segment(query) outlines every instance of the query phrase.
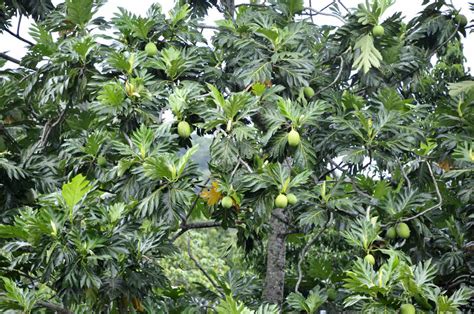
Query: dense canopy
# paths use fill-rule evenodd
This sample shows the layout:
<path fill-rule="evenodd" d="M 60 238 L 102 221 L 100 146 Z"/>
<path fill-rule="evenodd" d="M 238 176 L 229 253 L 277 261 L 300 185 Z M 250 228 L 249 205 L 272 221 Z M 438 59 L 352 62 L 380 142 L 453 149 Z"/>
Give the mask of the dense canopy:
<path fill-rule="evenodd" d="M 7 61 L 18 63 L 16 67 L 3 67 L 0 73 L 0 309 L 9 313 L 302 313 L 353 311 L 367 313 L 447 313 L 472 311 L 474 168 L 474 82 L 464 65 L 462 37 L 469 36 L 472 24 L 449 0 L 424 1 L 423 11 L 409 21 L 401 13 L 385 14 L 394 0 L 372 0 L 347 8 L 348 1 L 333 1 L 321 10 L 304 6 L 303 0 L 268 0 L 236 5 L 232 0 L 179 0 L 172 12 L 163 12 L 159 4 L 152 5 L 145 16 L 137 16 L 122 8 L 110 21 L 95 14 L 106 0 L 68 0 L 54 7 L 49 0 L 0 1 L 0 32 L 8 32 L 29 45 L 28 52 L 21 60 L 0 50 L 0 67 Z M 10 19 L 16 15 L 34 18 L 31 43 L 15 31 Z M 225 16 L 213 26 L 204 24 L 208 10 L 215 6 Z M 318 19 L 325 14 L 339 20 L 343 26 L 323 25 Z M 203 35 L 203 28 L 213 32 L 211 39 Z"/>

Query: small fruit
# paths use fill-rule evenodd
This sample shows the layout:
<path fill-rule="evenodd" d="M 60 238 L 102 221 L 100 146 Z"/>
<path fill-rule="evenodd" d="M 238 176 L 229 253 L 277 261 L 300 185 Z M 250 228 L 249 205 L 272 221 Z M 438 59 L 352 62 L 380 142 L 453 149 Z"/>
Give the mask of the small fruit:
<path fill-rule="evenodd" d="M 327 289 L 327 292 L 328 300 L 333 301 L 337 298 L 337 293 L 336 289 L 332 288 L 328 288 L 330 289 Z"/>
<path fill-rule="evenodd" d="M 314 88 L 312 88 L 308 86 L 306 87 L 304 87 L 304 91 L 305 97 L 309 99 L 313 97 L 315 93 L 313 89 Z"/>
<path fill-rule="evenodd" d="M 191 128 L 188 122 L 184 121 L 182 121 L 178 123 L 178 127 L 177 128 L 179 136 L 183 138 L 187 138 L 190 136 L 191 132 Z"/>
<path fill-rule="evenodd" d="M 390 227 L 386 232 L 386 237 L 389 239 L 395 239 L 397 235 L 397 233 L 395 227 Z"/>
<path fill-rule="evenodd" d="M 151 57 L 157 54 L 158 52 L 157 46 L 154 43 L 150 42 L 145 46 L 145 51 L 148 56 Z"/>
<path fill-rule="evenodd" d="M 411 304 L 407 303 L 408 304 L 402 304 L 400 308 L 400 313 L 403 314 L 415 314 L 416 312 L 416 311 L 415 307 Z"/>
<path fill-rule="evenodd" d="M 463 27 L 467 25 L 468 22 L 466 16 L 462 14 L 459 14 L 455 16 L 455 20 L 459 25 Z"/>
<path fill-rule="evenodd" d="M 233 205 L 233 199 L 229 196 L 225 196 L 221 201 L 222 208 L 223 207 L 227 209 L 232 207 Z"/>
<path fill-rule="evenodd" d="M 286 208 L 288 204 L 288 200 L 286 196 L 284 194 L 280 194 L 276 197 L 275 202 L 275 206 L 278 208 Z"/>
<path fill-rule="evenodd" d="M 400 238 L 406 239 L 409 238 L 410 234 L 410 230 L 407 224 L 405 223 L 398 223 L 396 227 L 396 232 Z"/>
<path fill-rule="evenodd" d="M 105 157 L 101 155 L 101 157 L 100 155 L 97 159 L 97 162 L 98 166 L 103 167 L 105 167 L 107 165 L 107 161 Z"/>
<path fill-rule="evenodd" d="M 384 35 L 384 27 L 380 25 L 377 25 L 373 27 L 372 32 L 375 37 L 380 37 Z"/>
<path fill-rule="evenodd" d="M 290 193 L 291 194 L 287 194 L 286 196 L 289 204 L 292 205 L 296 204 L 298 200 L 296 196 L 294 194 Z"/>
<path fill-rule="evenodd" d="M 292 129 L 288 134 L 288 144 L 293 147 L 298 146 L 300 142 L 300 136 L 297 130 Z"/>
<path fill-rule="evenodd" d="M 373 255 L 369 254 L 367 254 L 364 258 L 365 261 L 371 265 L 374 265 L 375 263 L 375 259 Z"/>

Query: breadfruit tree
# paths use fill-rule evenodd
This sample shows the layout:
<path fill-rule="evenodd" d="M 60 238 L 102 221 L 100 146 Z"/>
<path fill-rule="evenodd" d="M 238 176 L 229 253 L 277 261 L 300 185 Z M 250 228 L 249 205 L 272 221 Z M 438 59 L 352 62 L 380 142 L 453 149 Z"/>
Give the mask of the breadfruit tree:
<path fill-rule="evenodd" d="M 472 206 L 474 198 L 474 83 L 464 64 L 462 37 L 469 36 L 471 22 L 449 1 L 424 1 L 423 10 L 411 20 L 403 18 L 403 11 L 390 15 L 386 11 L 393 0 L 369 0 L 353 8 L 346 7 L 347 1 L 333 1 L 325 8 L 304 7 L 303 1 L 275 0 L 236 4 L 232 1 L 179 1 L 169 14 L 155 3 L 143 17 L 121 9 L 110 21 L 96 15 L 104 0 L 69 0 L 54 7 L 47 1 L 37 1 L 42 10 L 33 10 L 34 2 L 3 1 L 0 29 L 11 31 L 10 17 L 21 14 L 34 17 L 28 52 L 21 60 L 2 51 L 1 60 L 19 63 L 16 67 L 4 66 L 0 74 L 0 308 L 6 311 L 76 313 L 182 312 L 255 313 L 349 311 L 401 313 L 470 311 L 472 291 Z M 203 24 L 208 10 L 215 5 L 225 16 L 213 26 Z M 321 24 L 322 15 L 332 16 L 339 26 Z M 197 284 L 185 274 L 192 268 L 201 274 Z M 196 253 L 196 234 L 207 247 Z M 227 246 L 226 254 L 216 254 L 216 247 Z M 209 268 L 211 262 L 219 262 L 219 268 Z M 186 260 L 188 269 L 176 266 Z"/>

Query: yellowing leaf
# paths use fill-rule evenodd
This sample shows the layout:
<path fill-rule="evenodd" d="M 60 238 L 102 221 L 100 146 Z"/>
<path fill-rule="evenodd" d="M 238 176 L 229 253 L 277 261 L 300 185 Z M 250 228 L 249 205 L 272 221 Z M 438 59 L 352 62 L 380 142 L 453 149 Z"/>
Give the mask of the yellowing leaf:
<path fill-rule="evenodd" d="M 212 187 L 209 189 L 203 190 L 201 193 L 201 197 L 206 200 L 208 205 L 211 206 L 217 204 L 222 197 L 222 195 L 218 190 L 218 186 L 219 188 L 218 182 L 214 181 L 213 183 L 212 181 Z"/>

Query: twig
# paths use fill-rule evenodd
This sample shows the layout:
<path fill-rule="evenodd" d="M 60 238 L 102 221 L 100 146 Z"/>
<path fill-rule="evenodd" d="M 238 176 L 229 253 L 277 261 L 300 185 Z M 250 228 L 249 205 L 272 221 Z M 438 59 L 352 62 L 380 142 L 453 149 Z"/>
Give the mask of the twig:
<path fill-rule="evenodd" d="M 330 84 L 321 89 L 315 93 L 317 95 L 321 93 L 329 88 L 335 84 L 339 79 L 342 73 L 344 66 L 344 59 L 340 56 L 337 57 L 340 59 L 340 68 L 336 77 Z"/>
<path fill-rule="evenodd" d="M 48 140 L 50 134 L 53 128 L 55 127 L 64 120 L 66 112 L 69 107 L 69 103 L 65 108 L 60 114 L 58 118 L 53 122 L 50 120 L 47 122 L 43 130 L 43 132 L 40 141 L 39 148 L 43 148 L 46 144 Z"/>
<path fill-rule="evenodd" d="M 31 46 L 34 46 L 34 43 L 24 38 L 8 29 L 6 29 L 4 30 L 12 36 L 26 43 Z"/>
<path fill-rule="evenodd" d="M 337 0 L 337 2 L 348 12 L 346 13 L 350 13 L 350 10 L 345 6 L 341 0 Z"/>
<path fill-rule="evenodd" d="M 409 191 L 410 189 L 411 191 L 411 182 L 408 177 L 403 167 L 403 166 L 398 158 L 397 159 L 397 163 L 399 164 L 400 168 L 401 171 L 404 178 L 407 183 Z"/>
<path fill-rule="evenodd" d="M 401 220 L 404 222 L 412 220 L 417 218 L 432 210 L 436 208 L 441 208 L 441 207 L 443 200 L 437 183 L 432 170 L 431 166 L 427 160 L 426 163 L 431 177 L 433 181 L 437 196 L 438 196 L 438 203 L 435 205 L 411 217 L 406 218 Z"/>
<path fill-rule="evenodd" d="M 359 189 L 353 180 L 350 176 L 346 177 L 348 178 L 353 188 L 356 192 L 362 196 L 369 198 L 371 201 L 373 198 L 373 197 Z M 339 170 L 345 172 L 346 170 L 341 167 L 339 163 L 339 165 L 334 162 L 330 159 L 328 159 L 329 163 L 330 163 Z M 370 163 L 365 166 L 366 168 Z"/>
<path fill-rule="evenodd" d="M 22 18 L 23 15 L 21 13 L 19 16 L 19 19 L 17 27 L 17 35 L 19 35 L 20 29 Z"/>
<path fill-rule="evenodd" d="M 2 58 L 6 60 L 14 63 L 20 65 L 20 60 L 17 59 L 9 56 L 9 55 L 0 52 L 0 58 Z"/>
<path fill-rule="evenodd" d="M 317 240 L 320 236 L 326 229 L 328 225 L 329 225 L 333 218 L 333 214 L 331 211 L 326 222 L 320 231 L 306 244 L 300 254 L 297 266 L 298 275 L 298 279 L 295 288 L 295 292 L 298 292 L 300 284 L 301 284 L 303 274 L 302 273 L 302 263 L 308 250 Z"/>
<path fill-rule="evenodd" d="M 209 281 L 211 284 L 222 297 L 224 297 L 224 294 L 220 291 L 218 286 L 217 285 L 214 281 L 204 269 L 197 260 L 192 254 L 190 244 L 190 239 L 188 236 L 187 241 L 187 251 L 189 256 L 194 263 Z"/>
<path fill-rule="evenodd" d="M 30 160 L 30 159 L 37 149 L 41 149 L 40 150 L 44 148 L 48 140 L 50 134 L 53 128 L 55 127 L 64 120 L 66 112 L 69 107 L 70 104 L 67 104 L 63 111 L 60 114 L 56 121 L 51 120 L 51 119 L 47 121 L 43 129 L 43 131 L 40 137 L 40 140 L 34 145 L 23 163 L 23 167 L 27 166 L 26 165 Z"/>
<path fill-rule="evenodd" d="M 253 171 L 251 167 L 239 156 L 239 162 L 245 166 L 248 171 L 248 172 L 253 173 Z"/>
<path fill-rule="evenodd" d="M 231 182 L 236 172 L 241 164 L 239 160 L 231 173 L 230 178 L 230 180 Z"/>
<path fill-rule="evenodd" d="M 316 15 L 320 15 L 334 17 L 338 19 L 342 22 L 345 23 L 346 21 L 341 17 L 335 14 L 329 13 L 324 13 L 323 11 L 330 6 L 333 5 L 334 1 L 332 1 L 332 2 L 320 10 L 319 11 L 314 9 L 310 7 L 305 7 L 304 10 L 306 10 L 310 12 L 311 13 L 304 14 L 306 13 L 301 13 L 301 15 L 311 15 L 315 16 Z"/>

